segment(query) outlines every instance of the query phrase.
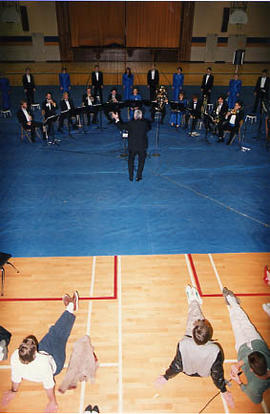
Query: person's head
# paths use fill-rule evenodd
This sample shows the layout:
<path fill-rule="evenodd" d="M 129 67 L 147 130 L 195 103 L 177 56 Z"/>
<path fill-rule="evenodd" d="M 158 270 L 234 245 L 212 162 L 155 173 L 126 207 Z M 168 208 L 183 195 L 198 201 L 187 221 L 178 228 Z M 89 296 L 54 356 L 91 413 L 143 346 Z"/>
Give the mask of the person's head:
<path fill-rule="evenodd" d="M 218 104 L 221 105 L 224 103 L 224 97 L 223 96 L 219 96 L 218 99 Z"/>
<path fill-rule="evenodd" d="M 36 353 L 38 349 L 38 342 L 35 336 L 33 335 L 29 335 L 24 339 L 20 345 L 18 350 L 19 358 L 22 363 L 27 364 L 31 362 L 35 359 Z"/>
<path fill-rule="evenodd" d="M 243 104 L 239 101 L 236 101 L 234 106 L 234 110 L 238 111 L 239 110 L 241 109 L 242 105 Z"/>
<path fill-rule="evenodd" d="M 156 65 L 157 64 L 153 63 L 151 69 L 152 67 L 152 70 L 156 69 Z"/>
<path fill-rule="evenodd" d="M 177 69 L 177 71 L 179 74 L 182 73 L 182 67 L 179 66 Z"/>
<path fill-rule="evenodd" d="M 212 68 L 210 67 L 208 67 L 206 71 L 206 72 L 209 76 L 212 72 Z"/>
<path fill-rule="evenodd" d="M 234 80 L 238 80 L 239 76 L 236 72 L 234 75 Z"/>
<path fill-rule="evenodd" d="M 30 74 L 31 70 L 30 67 L 26 67 L 25 72 L 26 74 Z"/>
<path fill-rule="evenodd" d="M 20 103 L 21 107 L 25 109 L 27 109 L 27 101 L 25 100 L 21 100 Z"/>
<path fill-rule="evenodd" d="M 183 91 L 180 91 L 178 97 L 179 100 L 183 100 L 185 97 L 185 95 Z"/>
<path fill-rule="evenodd" d="M 61 69 L 62 73 L 66 73 L 67 71 L 66 67 L 62 67 L 62 71 Z"/>
<path fill-rule="evenodd" d="M 98 72 L 99 70 L 99 65 L 97 63 L 95 66 L 95 71 Z"/>
<path fill-rule="evenodd" d="M 137 88 L 133 88 L 133 95 L 137 95 L 138 93 L 138 89 Z"/>
<path fill-rule="evenodd" d="M 135 120 L 139 120 L 143 118 L 142 117 L 143 115 L 141 110 L 138 109 L 134 111 L 134 118 Z"/>
<path fill-rule="evenodd" d="M 87 87 L 86 92 L 88 96 L 91 95 L 91 88 L 89 87 Z"/>
<path fill-rule="evenodd" d="M 129 75 L 131 75 L 131 68 L 130 67 L 126 67 L 125 73 Z"/>
<path fill-rule="evenodd" d="M 117 89 L 116 88 L 112 88 L 111 90 L 111 94 L 114 95 L 118 94 L 117 93 Z"/>
<path fill-rule="evenodd" d="M 52 98 L 52 94 L 49 92 L 47 92 L 46 97 L 47 100 L 51 100 Z"/>
<path fill-rule="evenodd" d="M 201 320 L 197 320 L 194 324 L 194 327 L 192 333 L 193 340 L 194 340 L 197 345 L 202 345 L 206 344 L 209 340 L 211 340 L 213 333 L 213 329 L 209 321 L 205 319 Z"/>
<path fill-rule="evenodd" d="M 263 69 L 262 71 L 262 75 L 263 77 L 267 77 L 268 73 L 268 70 L 267 69 Z"/>
<path fill-rule="evenodd" d="M 265 358 L 263 354 L 257 351 L 255 351 L 248 355 L 248 361 L 250 369 L 254 372 L 255 375 L 259 377 L 264 377 L 267 373 L 267 363 Z"/>
<path fill-rule="evenodd" d="M 68 100 L 69 99 L 69 95 L 68 92 L 64 92 L 63 94 L 63 98 L 64 100 Z"/>
<path fill-rule="evenodd" d="M 192 98 L 193 102 L 197 102 L 198 100 L 198 95 L 193 95 Z"/>

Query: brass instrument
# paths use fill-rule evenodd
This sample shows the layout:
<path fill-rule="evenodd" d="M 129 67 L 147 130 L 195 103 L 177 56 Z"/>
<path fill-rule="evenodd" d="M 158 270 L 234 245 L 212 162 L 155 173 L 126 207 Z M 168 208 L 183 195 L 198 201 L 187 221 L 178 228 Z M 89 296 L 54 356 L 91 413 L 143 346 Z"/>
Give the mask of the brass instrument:
<path fill-rule="evenodd" d="M 204 117 L 202 116 L 207 114 L 207 111 L 208 97 L 205 93 L 203 96 L 203 100 L 201 108 L 201 116 L 202 118 Z"/>
<path fill-rule="evenodd" d="M 155 109 L 158 111 L 162 111 L 164 108 L 166 103 L 168 103 L 168 97 L 167 92 L 164 86 L 161 86 L 157 91 L 156 98 L 156 102 Z"/>

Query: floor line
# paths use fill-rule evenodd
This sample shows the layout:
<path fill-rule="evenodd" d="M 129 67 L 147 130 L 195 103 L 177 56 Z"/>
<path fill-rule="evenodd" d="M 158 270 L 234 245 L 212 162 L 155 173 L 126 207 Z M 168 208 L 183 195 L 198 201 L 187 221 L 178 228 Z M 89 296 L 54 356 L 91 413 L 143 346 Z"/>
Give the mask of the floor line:
<path fill-rule="evenodd" d="M 184 184 L 182 184 L 173 180 L 166 176 L 159 174 L 158 175 L 158 176 L 167 180 L 171 182 L 181 188 L 183 188 L 187 190 L 192 192 L 202 198 L 204 198 L 211 201 L 228 210 L 248 219 L 257 223 L 265 227 L 270 228 L 270 224 L 262 222 L 262 221 L 255 218 L 249 215 L 244 213 L 239 210 L 224 203 L 196 190 L 191 187 Z"/>
<path fill-rule="evenodd" d="M 89 296 L 93 296 L 94 290 L 95 276 L 96 260 L 96 256 L 94 256 L 92 261 L 92 265 L 91 280 Z M 79 413 L 83 413 L 84 409 L 85 393 L 86 385 L 86 381 L 81 382 L 80 402 L 80 404 Z M 86 331 L 86 335 L 90 335 L 91 323 L 92 312 L 93 306 L 93 301 L 90 300 L 88 306 L 88 314 Z"/>
<path fill-rule="evenodd" d="M 123 384 L 122 363 L 122 277 L 121 260 L 121 256 L 118 256 L 118 413 L 122 413 L 123 409 Z"/>
<path fill-rule="evenodd" d="M 197 285 L 195 281 L 194 275 L 192 271 L 191 265 L 188 254 L 183 255 L 185 256 L 186 263 L 188 270 L 192 286 L 197 287 Z"/>

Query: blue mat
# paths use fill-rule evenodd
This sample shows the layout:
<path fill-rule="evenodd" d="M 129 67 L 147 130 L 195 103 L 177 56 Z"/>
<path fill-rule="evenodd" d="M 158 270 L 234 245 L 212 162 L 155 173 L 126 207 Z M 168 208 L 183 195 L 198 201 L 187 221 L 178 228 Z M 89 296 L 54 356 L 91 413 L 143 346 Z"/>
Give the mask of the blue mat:
<path fill-rule="evenodd" d="M 1 165 L 0 192 L 1 201 L 0 208 L 1 225 L 0 232 L 0 250 L 18 257 L 49 256 L 70 256 L 132 254 L 157 254 L 235 252 L 248 252 L 269 251 L 270 241 L 269 153 L 265 150 L 263 134 L 257 138 L 257 125 L 248 126 L 245 145 L 252 149 L 247 152 L 242 152 L 236 142 L 231 146 L 216 143 L 217 137 L 209 136 L 210 145 L 204 141 L 204 131 L 198 138 L 191 138 L 183 131 L 169 127 L 167 114 L 165 124 L 160 127 L 160 157 L 153 157 L 155 142 L 155 124 L 149 134 L 149 149 L 142 181 L 137 183 L 128 181 L 127 160 L 120 157 L 123 144 L 118 130 L 103 119 L 106 129 L 100 130 L 93 126 L 87 127 L 87 133 L 72 130 L 72 138 L 65 133 L 57 136 L 62 139 L 59 146 L 48 146 L 40 141 L 33 144 L 19 142 L 19 128 L 15 117 L 0 120 L 0 161 Z M 83 88 L 77 87 L 72 89 L 75 103 L 79 105 Z M 15 88 L 12 103 L 14 113 L 21 95 L 21 90 Z M 246 102 L 252 103 L 251 88 L 245 88 Z M 53 88 L 39 88 L 37 101 L 41 101 L 45 91 Z M 127 117 L 124 109 L 123 118 Z"/>

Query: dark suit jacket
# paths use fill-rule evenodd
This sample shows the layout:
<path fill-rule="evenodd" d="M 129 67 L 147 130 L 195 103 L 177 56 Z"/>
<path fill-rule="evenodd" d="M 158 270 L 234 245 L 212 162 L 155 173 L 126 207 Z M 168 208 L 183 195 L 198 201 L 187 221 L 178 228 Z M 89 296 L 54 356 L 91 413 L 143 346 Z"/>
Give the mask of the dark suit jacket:
<path fill-rule="evenodd" d="M 84 95 L 83 93 L 82 100 L 82 101 L 85 106 L 88 106 L 88 102 L 87 95 L 86 92 Z M 95 100 L 94 96 L 91 96 L 92 100 L 92 104 L 95 104 L 96 103 Z"/>
<path fill-rule="evenodd" d="M 228 104 L 225 102 L 224 102 L 220 111 L 219 115 L 220 119 L 224 119 L 225 118 L 226 114 L 228 111 Z M 218 103 L 216 103 L 213 108 L 212 115 L 213 116 L 215 116 L 217 107 L 218 107 Z"/>
<path fill-rule="evenodd" d="M 42 110 L 46 113 L 44 114 L 45 118 L 45 119 L 56 114 L 56 109 L 58 108 L 57 103 L 55 108 L 52 104 L 51 106 L 51 110 L 47 105 L 47 99 L 45 99 L 42 104 Z"/>
<path fill-rule="evenodd" d="M 99 87 L 103 85 L 103 74 L 100 70 L 98 73 L 99 73 L 99 77 L 98 81 L 97 81 L 95 73 L 97 72 L 93 71 L 92 74 L 92 85 L 96 87 Z"/>
<path fill-rule="evenodd" d="M 264 87 L 264 91 L 266 92 L 267 95 L 269 92 L 270 83 L 270 79 L 267 75 Z M 258 77 L 254 91 L 257 93 L 260 91 L 261 91 L 260 84 L 261 84 L 261 80 L 262 76 Z"/>
<path fill-rule="evenodd" d="M 242 108 L 236 115 L 235 124 L 235 128 L 238 128 L 240 126 L 240 122 L 244 119 L 244 111 Z M 230 114 L 227 119 L 228 123 L 230 120 L 232 115 Z"/>
<path fill-rule="evenodd" d="M 33 75 L 31 73 L 30 76 L 30 82 L 31 83 L 27 82 L 27 77 L 25 73 L 22 78 L 23 85 L 24 89 L 33 89 L 35 88 L 35 84 Z"/>
<path fill-rule="evenodd" d="M 128 150 L 134 152 L 141 152 L 146 150 L 148 146 L 148 142 L 147 133 L 150 128 L 150 124 L 148 120 L 142 119 L 140 120 L 132 120 L 126 123 L 120 121 L 115 124 L 120 130 L 124 130 L 123 129 L 128 131 Z"/>
<path fill-rule="evenodd" d="M 66 104 L 65 100 L 62 99 L 60 102 L 60 108 L 61 112 L 64 111 L 66 111 L 68 108 Z M 70 104 L 71 109 L 74 109 L 74 106 L 73 101 L 70 97 L 68 100 Z"/>
<path fill-rule="evenodd" d="M 188 108 L 191 115 L 197 117 L 195 118 L 199 118 L 201 117 L 201 113 L 202 101 L 201 99 L 198 99 L 195 111 L 193 108 L 193 101 L 191 100 L 188 104 Z"/>
<path fill-rule="evenodd" d="M 121 101 L 122 98 L 120 94 L 118 92 L 115 97 L 117 101 Z M 112 102 L 112 94 L 110 93 L 108 97 L 108 102 Z"/>
<path fill-rule="evenodd" d="M 155 74 L 154 79 L 153 81 L 151 75 L 152 70 L 149 70 L 147 76 L 147 84 L 150 85 L 158 85 L 159 83 L 159 72 L 156 68 L 155 70 Z"/>
<path fill-rule="evenodd" d="M 207 74 L 204 74 L 203 78 L 202 79 L 201 89 L 202 89 L 206 92 L 212 89 L 214 81 L 214 77 L 211 73 L 209 76 L 207 84 L 205 84 Z"/>
<path fill-rule="evenodd" d="M 30 128 L 29 127 L 27 124 L 27 120 L 24 113 L 21 108 L 20 108 L 17 113 L 17 117 L 19 122 L 23 127 L 24 128 L 28 128 L 26 127 Z M 32 117 L 32 121 L 34 119 L 33 114 L 33 112 L 31 110 L 27 109 L 28 114 Z"/>

